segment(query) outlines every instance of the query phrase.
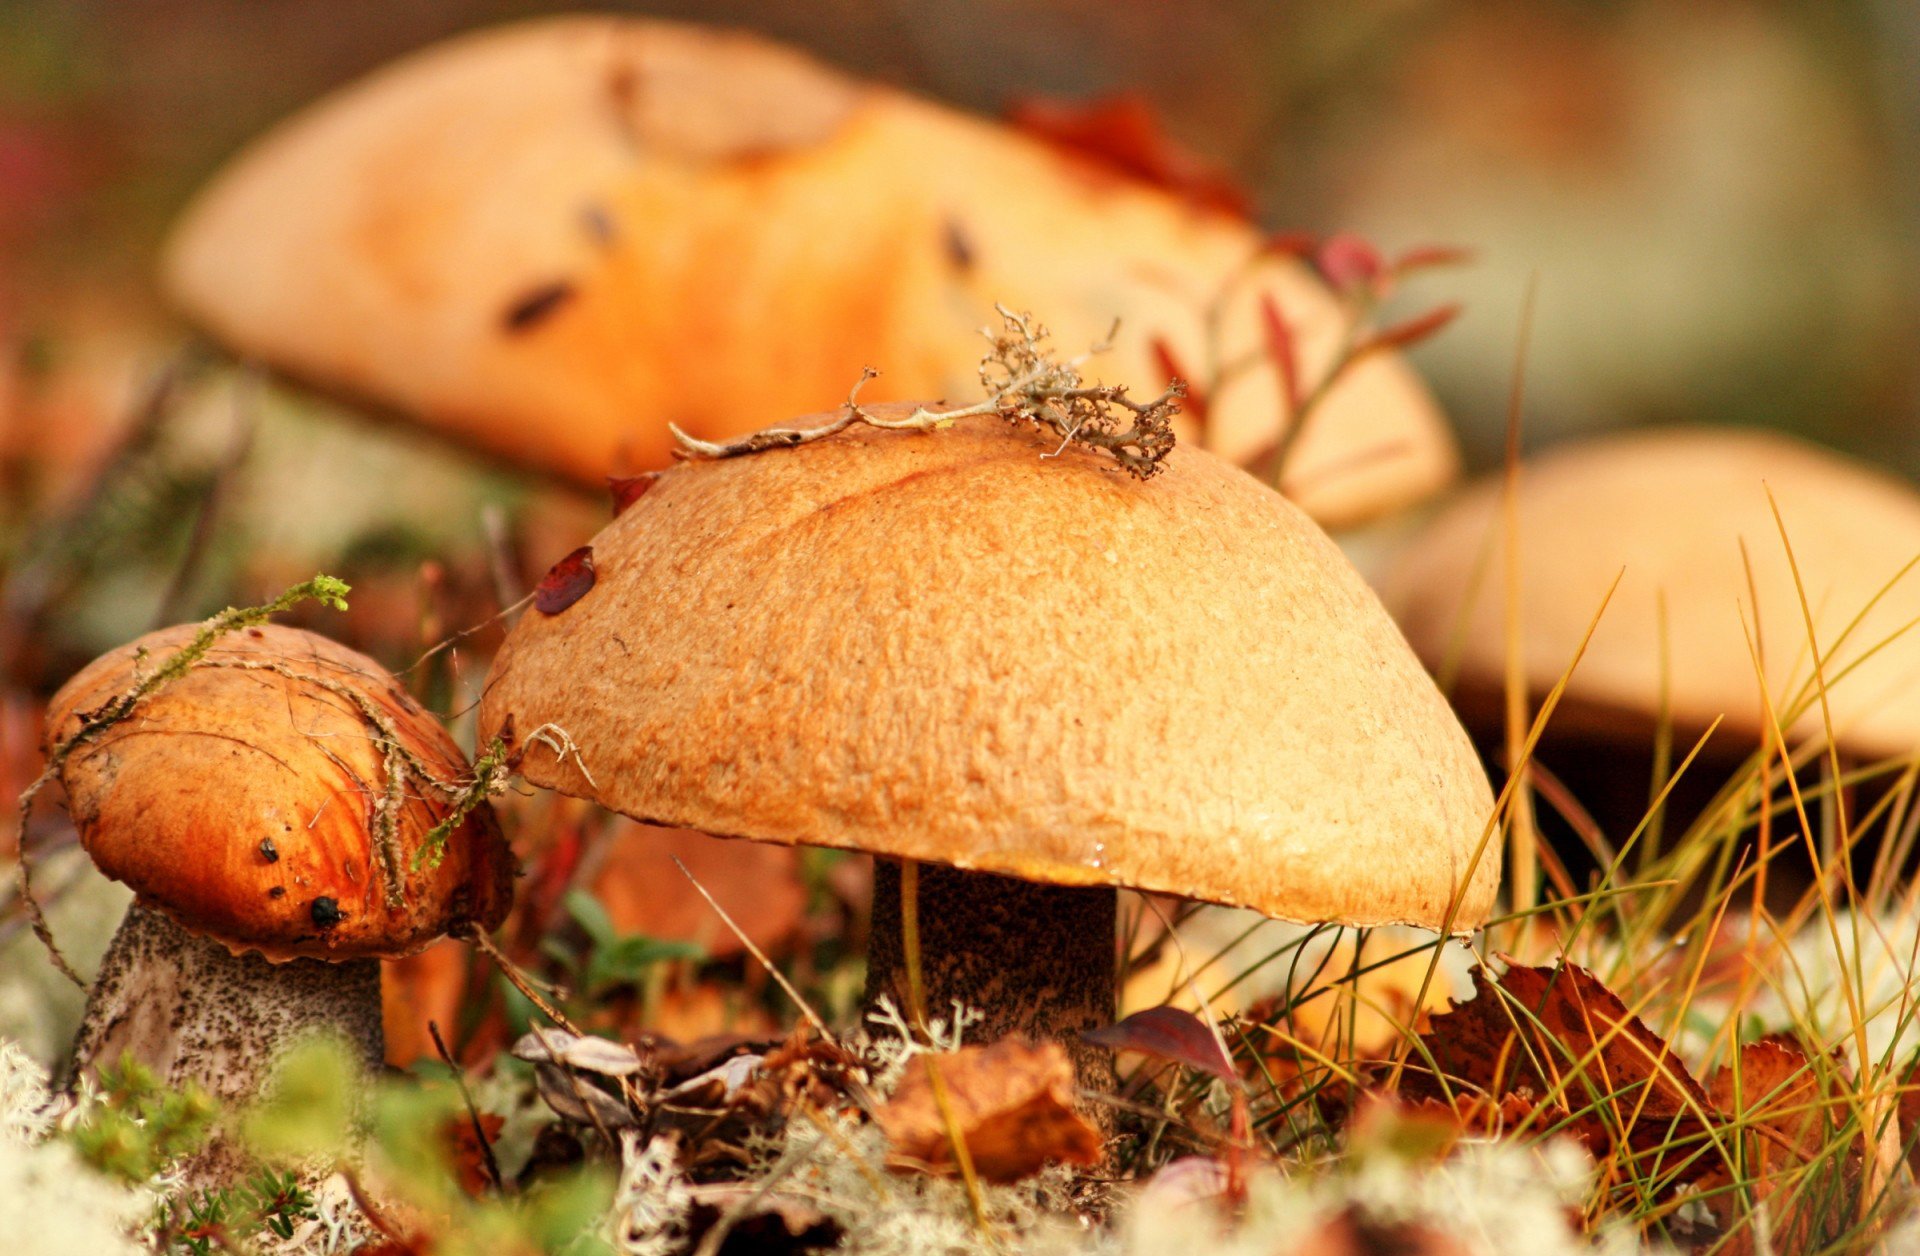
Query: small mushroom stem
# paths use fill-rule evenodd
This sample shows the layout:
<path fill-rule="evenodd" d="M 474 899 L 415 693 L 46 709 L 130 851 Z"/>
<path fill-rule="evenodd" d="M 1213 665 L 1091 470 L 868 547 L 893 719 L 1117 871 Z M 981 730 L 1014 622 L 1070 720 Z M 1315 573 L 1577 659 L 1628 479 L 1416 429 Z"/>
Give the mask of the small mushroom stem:
<path fill-rule="evenodd" d="M 332 963 L 308 958 L 273 964 L 255 952 L 236 956 L 220 942 L 186 931 L 162 913 L 136 902 L 126 913 L 92 986 L 69 1066 L 69 1084 L 129 1058 L 148 1066 L 162 1083 L 175 1088 L 193 1082 L 228 1107 L 243 1105 L 262 1092 L 281 1053 L 299 1041 L 322 1032 L 339 1040 L 372 1072 L 383 1058 L 379 962 L 371 958 Z M 225 1134 L 220 1135 L 186 1167 L 187 1179 L 207 1185 L 228 1180 L 245 1168 L 242 1150 Z"/>
<path fill-rule="evenodd" d="M 1113 1022 L 1115 1005 L 1117 891 L 1107 887 L 1062 887 L 926 864 L 919 867 L 917 916 L 925 1013 L 932 1018 L 949 1018 L 955 1000 L 984 1017 L 969 1033 L 983 1042 L 1017 1036 L 1061 1043 L 1072 1060 L 1081 1089 L 1111 1092 L 1115 1079 L 1111 1054 L 1082 1041 L 1081 1033 Z M 866 997 L 869 1006 L 885 994 L 904 1012 L 910 1007 L 902 915 L 900 864 L 887 858 L 876 860 Z"/>

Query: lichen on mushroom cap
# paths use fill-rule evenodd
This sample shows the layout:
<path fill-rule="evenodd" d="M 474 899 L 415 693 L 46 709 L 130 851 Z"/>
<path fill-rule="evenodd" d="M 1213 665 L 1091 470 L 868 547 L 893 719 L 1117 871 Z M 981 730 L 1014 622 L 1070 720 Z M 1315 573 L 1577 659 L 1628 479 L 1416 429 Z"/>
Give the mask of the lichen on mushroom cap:
<path fill-rule="evenodd" d="M 840 847 L 882 855 L 868 989 L 905 1003 L 895 860 L 925 861 L 919 910 L 928 1008 L 938 1015 L 956 998 L 987 1014 L 984 1032 L 1074 1039 L 1112 1015 L 1116 886 L 1252 907 L 1291 920 L 1472 928 L 1488 915 L 1498 880 L 1495 860 L 1473 861 L 1493 803 L 1468 738 L 1372 593 L 1310 519 L 1244 473 L 1205 452 L 1174 448 L 1157 476 L 1137 481 L 1102 454 L 985 416 L 923 434 L 856 427 L 811 444 L 670 469 L 592 542 L 594 584 L 556 614 L 526 614 L 498 653 L 481 706 L 482 735 L 518 741 L 525 777 L 646 821 L 765 841 Z M 527 736 L 544 725 L 566 730 L 578 757 Z"/>
<path fill-rule="evenodd" d="M 279 1052 L 299 1035 L 323 1030 L 342 1036 L 371 1069 L 380 1063 L 379 958 L 411 953 L 459 926 L 497 924 L 511 901 L 512 858 L 488 807 L 477 806 L 447 832 L 437 858 L 419 858 L 427 836 L 454 812 L 449 794 L 471 770 L 449 734 L 372 660 L 308 631 L 270 625 L 233 632 L 67 756 L 59 776 L 82 843 L 103 873 L 128 885 L 137 895 L 95 981 L 75 1050 L 76 1075 L 132 1055 L 172 1084 L 195 1081 L 219 1098 L 246 1099 L 256 1092 Z M 190 624 L 152 633 L 95 661 L 64 685 L 48 709 L 47 746 L 58 746 L 204 631 Z"/>
<path fill-rule="evenodd" d="M 412 55 L 320 101 L 262 138 L 219 175 L 185 212 L 167 250 L 163 282 L 171 301 L 224 345 L 301 379 L 403 413 L 496 455 L 588 484 L 666 463 L 669 421 L 714 440 L 760 428 L 840 393 L 865 365 L 881 370 L 868 399 L 958 394 L 969 387 L 993 303 L 1044 310 L 1060 344 L 1091 344 L 1121 324 L 1105 377 L 1145 395 L 1165 383 L 1156 340 L 1187 364 L 1207 360 L 1208 303 L 1232 284 L 1219 313 L 1220 361 L 1251 364 L 1210 399 L 1208 446 L 1238 461 L 1271 448 L 1289 418 L 1262 335 L 1261 299 L 1272 298 L 1294 328 L 1303 379 L 1317 379 L 1338 352 L 1347 312 L 1297 260 L 1274 256 L 1246 271 L 1263 238 L 1254 226 L 1007 127 L 842 74 L 791 49 L 743 33 L 607 15 L 531 21 L 462 36 Z M 1362 522 L 1431 495 L 1459 473 L 1454 437 L 1429 393 L 1396 353 L 1374 352 L 1343 375 L 1288 458 L 1287 491 L 1330 527 Z"/>
<path fill-rule="evenodd" d="M 1522 465 L 1517 501 L 1524 679 L 1537 697 L 1566 671 L 1616 576 L 1621 580 L 1567 686 L 1554 728 L 1649 743 L 1664 710 L 1681 736 L 1697 735 L 1723 717 L 1721 740 L 1757 745 L 1767 724 L 1748 634 L 1764 660 L 1775 713 L 1799 737 L 1821 732 L 1822 712 L 1805 687 L 1813 672 L 1803 607 L 1780 532 L 1790 539 L 1830 685 L 1827 706 L 1841 750 L 1866 758 L 1906 754 L 1920 744 L 1920 638 L 1906 628 L 1920 615 L 1920 575 L 1906 569 L 1920 554 L 1920 493 L 1865 465 L 1782 434 L 1740 429 L 1680 428 L 1602 437 L 1550 450 Z M 1459 704 L 1469 721 L 1497 724 L 1506 637 L 1499 588 L 1501 485 L 1491 476 L 1470 488 L 1436 515 L 1394 560 L 1383 595 L 1417 651 L 1435 667 L 1454 673 Z"/>

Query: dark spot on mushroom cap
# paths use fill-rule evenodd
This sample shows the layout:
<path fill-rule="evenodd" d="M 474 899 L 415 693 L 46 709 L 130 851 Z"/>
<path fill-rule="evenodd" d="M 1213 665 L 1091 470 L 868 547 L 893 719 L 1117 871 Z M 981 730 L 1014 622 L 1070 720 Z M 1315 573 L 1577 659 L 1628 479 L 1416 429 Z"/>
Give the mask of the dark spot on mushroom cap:
<path fill-rule="evenodd" d="M 534 607 L 545 615 L 555 615 L 567 609 L 593 588 L 597 577 L 593 561 L 592 546 L 581 546 L 558 561 L 540 581 L 534 596 Z"/>
<path fill-rule="evenodd" d="M 502 316 L 503 330 L 509 334 L 520 334 L 528 331 L 547 319 L 576 295 L 576 289 L 569 281 L 559 280 L 537 286 L 524 294 L 509 305 Z"/>
<path fill-rule="evenodd" d="M 310 907 L 310 915 L 316 926 L 324 930 L 338 925 L 344 917 L 335 899 L 327 896 L 321 896 L 314 899 Z"/>
<path fill-rule="evenodd" d="M 264 633 L 259 627 L 253 627 L 248 629 L 249 636 L 256 639 L 264 637 Z"/>
<path fill-rule="evenodd" d="M 268 891 L 268 896 L 273 899 L 278 899 L 284 897 L 286 893 L 285 887 L 281 886 L 273 886 Z"/>
<path fill-rule="evenodd" d="M 943 233 L 943 243 L 946 256 L 954 268 L 963 274 L 971 273 L 977 261 L 977 254 L 973 241 L 960 220 L 952 215 L 945 219 Z"/>
<path fill-rule="evenodd" d="M 262 838 L 258 848 L 260 853 L 265 860 L 270 863 L 278 862 L 280 855 L 272 837 Z"/>

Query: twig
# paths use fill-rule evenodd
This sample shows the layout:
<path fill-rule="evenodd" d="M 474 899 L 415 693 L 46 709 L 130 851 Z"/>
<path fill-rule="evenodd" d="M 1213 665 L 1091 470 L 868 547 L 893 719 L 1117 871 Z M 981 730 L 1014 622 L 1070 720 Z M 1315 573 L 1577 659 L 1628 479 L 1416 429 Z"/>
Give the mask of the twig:
<path fill-rule="evenodd" d="M 461 1094 L 490 1179 L 498 1192 L 505 1193 L 504 1181 L 491 1143 L 482 1124 L 479 1112 L 462 1070 L 447 1047 L 436 1020 L 428 1019 L 428 1029 L 437 1052 L 450 1070 Z"/>
<path fill-rule="evenodd" d="M 670 425 L 678 446 L 675 455 L 687 459 L 724 459 L 819 441 L 859 423 L 885 430 L 929 431 L 944 428 L 963 418 L 993 415 L 1042 427 L 1061 437 L 1062 447 L 1076 443 L 1106 452 L 1138 479 L 1156 475 L 1175 442 L 1170 420 L 1179 412 L 1186 385 L 1176 378 L 1160 396 L 1148 402 L 1133 401 L 1124 385 L 1086 385 L 1078 366 L 1110 344 L 1112 337 L 1081 357 L 1060 362 L 1045 344 L 1048 332 L 1030 316 L 996 305 L 1004 326 L 1000 333 L 982 329 L 991 346 L 978 372 L 986 399 L 960 408 L 935 410 L 920 406 L 901 418 L 883 419 L 862 408 L 856 398 L 861 387 L 878 373 L 867 367 L 851 390 L 838 418 L 812 428 L 772 428 L 726 442 L 701 441 Z"/>
<path fill-rule="evenodd" d="M 469 922 L 460 933 L 453 935 L 470 942 L 490 958 L 516 990 L 557 1026 L 578 1037 L 587 1035 L 561 1011 L 546 1000 L 515 963 L 501 951 L 483 929 Z"/>
<path fill-rule="evenodd" d="M 836 1039 L 823 1021 L 785 976 L 770 960 L 690 871 L 677 855 L 671 860 L 740 941 L 745 949 L 758 961 L 827 1042 L 836 1043 Z"/>

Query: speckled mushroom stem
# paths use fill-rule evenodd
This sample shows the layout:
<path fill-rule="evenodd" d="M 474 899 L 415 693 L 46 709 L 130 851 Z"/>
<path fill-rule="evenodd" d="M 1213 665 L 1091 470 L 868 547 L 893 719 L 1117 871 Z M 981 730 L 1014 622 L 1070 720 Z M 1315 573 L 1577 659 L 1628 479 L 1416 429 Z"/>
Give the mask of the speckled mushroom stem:
<path fill-rule="evenodd" d="M 282 1051 L 310 1034 L 327 1033 L 341 1040 L 373 1071 L 383 1058 L 379 961 L 360 959 L 336 963 L 301 958 L 275 965 L 254 952 L 238 957 L 219 942 L 187 932 L 162 913 L 135 903 L 128 911 L 109 948 L 91 990 L 69 1067 L 69 1082 L 118 1063 L 127 1055 L 151 1068 L 162 1083 L 176 1087 L 192 1081 L 228 1106 L 243 1104 L 260 1093 Z M 185 1170 L 190 1180 L 206 1184 L 228 1180 L 244 1168 L 241 1149 L 219 1135 Z"/>
<path fill-rule="evenodd" d="M 1114 1021 L 1117 891 L 1106 887 L 1061 887 L 923 863 L 919 868 L 918 922 L 925 1003 L 929 1017 L 948 1017 L 954 999 L 984 1015 L 967 1036 L 980 1042 L 1015 1036 L 1060 1042 L 1071 1057 L 1081 1089 L 1111 1092 L 1116 1081 L 1111 1053 L 1081 1041 L 1082 1032 Z M 869 1005 L 885 994 L 902 1010 L 908 1007 L 908 979 L 902 931 L 900 864 L 885 858 L 876 860 L 866 996 Z M 1109 1124 L 1110 1111 L 1105 1104 L 1085 1105 L 1088 1115 Z"/>

